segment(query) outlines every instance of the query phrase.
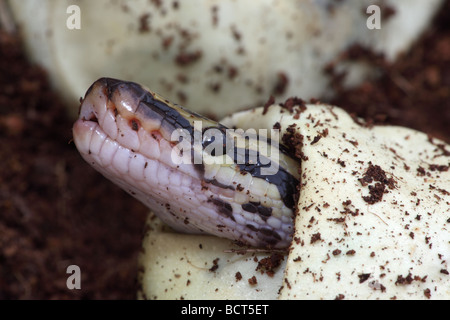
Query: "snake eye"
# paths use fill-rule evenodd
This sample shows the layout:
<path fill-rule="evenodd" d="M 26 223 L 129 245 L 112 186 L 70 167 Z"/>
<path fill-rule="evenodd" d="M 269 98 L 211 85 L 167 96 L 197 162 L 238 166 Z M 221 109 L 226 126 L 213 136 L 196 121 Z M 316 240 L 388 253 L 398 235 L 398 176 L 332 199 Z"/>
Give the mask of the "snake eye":
<path fill-rule="evenodd" d="M 212 156 L 221 156 L 226 154 L 226 132 L 216 127 L 210 127 L 204 129 L 202 133 L 202 144 L 203 150 Z"/>

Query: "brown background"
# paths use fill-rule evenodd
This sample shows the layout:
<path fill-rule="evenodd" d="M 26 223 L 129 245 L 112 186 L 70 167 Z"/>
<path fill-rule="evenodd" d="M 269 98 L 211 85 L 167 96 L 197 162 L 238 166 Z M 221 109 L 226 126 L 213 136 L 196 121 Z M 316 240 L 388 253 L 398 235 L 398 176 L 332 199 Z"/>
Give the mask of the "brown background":
<path fill-rule="evenodd" d="M 26 61 L 19 39 L 0 30 L 0 299 L 134 299 L 136 295 L 137 256 L 147 210 L 141 205 L 100 176 L 81 159 L 71 141 L 71 121 L 65 116 L 64 107 L 50 88 L 44 71 Z M 352 90 L 342 90 L 339 86 L 340 75 L 336 75 L 334 85 L 341 93 L 331 102 L 374 123 L 396 124 L 416 128 L 450 143 L 450 23 L 450 1 L 447 1 L 430 28 L 416 44 L 393 65 L 386 64 L 383 59 L 355 47 L 342 59 L 366 59 L 384 70 L 383 76 L 375 81 L 367 82 Z M 82 269 L 81 290 L 68 290 L 66 286 L 66 267 L 74 263 Z"/>

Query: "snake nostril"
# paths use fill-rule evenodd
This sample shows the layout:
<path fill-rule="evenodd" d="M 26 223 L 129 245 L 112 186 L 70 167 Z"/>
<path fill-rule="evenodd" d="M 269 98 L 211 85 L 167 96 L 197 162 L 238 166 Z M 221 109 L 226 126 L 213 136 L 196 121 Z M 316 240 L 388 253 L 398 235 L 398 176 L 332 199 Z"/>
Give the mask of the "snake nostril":
<path fill-rule="evenodd" d="M 98 123 L 98 119 L 95 114 L 92 114 L 90 118 L 87 120 L 90 121 Z"/>
<path fill-rule="evenodd" d="M 89 121 L 99 123 L 98 118 L 94 111 L 91 111 L 91 112 L 83 114 L 80 118 L 84 121 Z"/>
<path fill-rule="evenodd" d="M 99 123 L 98 117 L 94 103 L 88 99 L 84 99 L 80 107 L 79 115 L 79 119 L 83 120 L 84 121 L 90 121 L 94 122 Z"/>

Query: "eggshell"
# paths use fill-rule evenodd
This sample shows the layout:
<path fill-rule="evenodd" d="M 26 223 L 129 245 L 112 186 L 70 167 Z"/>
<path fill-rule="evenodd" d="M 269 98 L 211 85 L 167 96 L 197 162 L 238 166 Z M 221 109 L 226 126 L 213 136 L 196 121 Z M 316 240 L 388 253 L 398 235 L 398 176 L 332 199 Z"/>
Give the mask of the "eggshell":
<path fill-rule="evenodd" d="M 293 242 L 285 259 L 286 264 L 279 267 L 272 277 L 260 274 L 251 253 L 244 256 L 223 251 L 234 247 L 230 241 L 218 238 L 184 235 L 161 231 L 149 232 L 143 244 L 144 252 L 142 260 L 142 297 L 175 299 L 179 298 L 264 299 L 450 299 L 449 258 L 450 254 L 450 145 L 409 128 L 390 126 L 367 126 L 359 119 L 354 119 L 340 108 L 326 105 L 309 105 L 294 108 L 292 112 L 274 105 L 266 109 L 260 108 L 234 114 L 221 123 L 242 128 L 271 128 L 279 122 L 283 136 L 288 128 L 295 128 L 295 144 L 301 159 L 301 183 Z M 243 280 L 237 281 L 232 277 L 237 272 L 245 274 L 244 278 L 257 277 L 257 285 L 253 286 Z M 208 270 L 217 257 L 219 267 L 214 272 Z M 269 256 L 272 253 L 259 253 L 257 259 Z"/>

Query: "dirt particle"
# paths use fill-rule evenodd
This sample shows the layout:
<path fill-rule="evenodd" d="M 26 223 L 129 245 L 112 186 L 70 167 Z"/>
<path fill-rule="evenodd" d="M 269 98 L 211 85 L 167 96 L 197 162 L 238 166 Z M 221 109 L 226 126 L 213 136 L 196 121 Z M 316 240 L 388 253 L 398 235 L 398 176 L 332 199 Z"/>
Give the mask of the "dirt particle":
<path fill-rule="evenodd" d="M 213 265 L 209 270 L 210 272 L 214 272 L 219 268 L 218 261 L 221 259 L 217 258 L 213 260 Z"/>
<path fill-rule="evenodd" d="M 151 29 L 149 23 L 150 14 L 148 13 L 144 13 L 146 14 L 142 14 L 139 18 L 139 30 L 138 28 L 139 33 L 147 33 L 151 31 Z"/>
<path fill-rule="evenodd" d="M 360 274 L 358 275 L 359 279 L 359 283 L 363 283 L 364 282 L 370 277 L 371 273 L 362 273 L 364 274 Z"/>
<path fill-rule="evenodd" d="M 269 107 L 275 103 L 275 98 L 271 95 L 268 100 L 264 105 L 262 114 L 265 115 L 267 112 Z"/>
<path fill-rule="evenodd" d="M 323 240 L 321 239 L 321 235 L 320 233 L 316 233 L 312 235 L 310 240 L 310 244 L 312 244 L 320 240 Z"/>
<path fill-rule="evenodd" d="M 254 276 L 252 276 L 252 277 L 248 279 L 248 283 L 252 286 L 258 285 L 257 284 L 257 278 Z"/>
<path fill-rule="evenodd" d="M 276 270 L 284 259 L 284 256 L 280 254 L 276 253 L 274 253 L 268 257 L 264 258 L 259 261 L 257 266 L 256 271 L 261 271 L 262 273 L 266 273 L 272 278 Z"/>
<path fill-rule="evenodd" d="M 272 94 L 277 96 L 280 95 L 284 94 L 289 84 L 289 79 L 285 72 L 279 72 L 277 75 L 277 77 L 275 85 L 272 91 Z"/>
<path fill-rule="evenodd" d="M 359 179 L 362 186 L 366 186 L 371 183 L 377 181 L 374 185 L 369 185 L 369 196 L 362 196 L 363 200 L 370 204 L 373 204 L 382 200 L 383 194 L 388 192 L 386 188 L 390 189 L 394 189 L 396 184 L 395 180 L 392 178 L 387 178 L 385 171 L 379 166 L 369 163 L 369 166 L 362 178 Z"/>
<path fill-rule="evenodd" d="M 175 63 L 180 66 L 187 66 L 192 64 L 199 60 L 202 56 L 202 51 L 198 50 L 197 51 L 189 52 L 180 52 L 175 58 Z"/>
<path fill-rule="evenodd" d="M 318 142 L 322 137 L 321 135 L 318 135 L 314 137 L 312 142 L 309 144 L 312 145 Z"/>

